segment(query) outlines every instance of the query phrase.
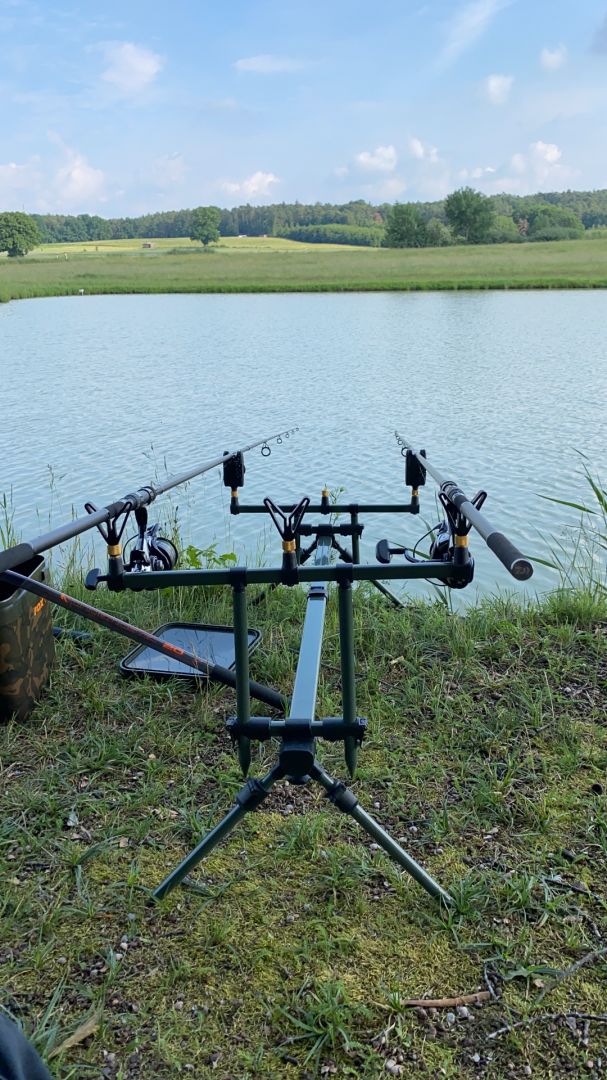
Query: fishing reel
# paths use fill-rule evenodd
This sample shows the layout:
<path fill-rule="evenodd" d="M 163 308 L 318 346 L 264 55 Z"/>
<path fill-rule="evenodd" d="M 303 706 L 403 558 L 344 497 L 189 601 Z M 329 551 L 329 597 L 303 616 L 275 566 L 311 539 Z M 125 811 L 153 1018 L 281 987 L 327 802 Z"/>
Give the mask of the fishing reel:
<path fill-rule="evenodd" d="M 160 535 L 160 524 L 148 525 L 147 509 L 143 507 L 135 511 L 135 516 L 138 526 L 138 534 L 125 543 L 124 556 L 129 552 L 128 557 L 125 561 L 125 569 L 129 572 L 169 571 L 175 569 L 179 556 L 179 552 L 173 542 L 167 538 Z"/>
<path fill-rule="evenodd" d="M 439 498 L 447 516 L 430 531 L 432 539 L 427 559 L 435 562 L 450 563 L 454 569 L 454 576 L 444 579 L 444 584 L 453 589 L 462 589 L 472 582 L 474 574 L 474 561 L 469 552 L 468 543 L 468 534 L 471 528 L 471 524 L 450 499 L 445 491 L 440 491 Z M 417 545 L 412 549 L 396 545 L 390 545 L 389 540 L 380 540 L 376 547 L 376 556 L 378 563 L 389 564 L 393 556 L 401 555 L 411 563 L 422 563 L 427 560 L 416 557 Z M 479 511 L 487 496 L 486 491 L 479 491 L 470 502 Z"/>
<path fill-rule="evenodd" d="M 120 540 L 132 508 L 128 505 L 119 529 L 115 521 L 111 522 L 106 530 L 99 528 L 108 546 L 107 574 L 102 574 L 99 568 L 94 568 L 87 573 L 85 580 L 85 587 L 92 592 L 102 583 L 106 583 L 110 591 L 119 591 L 124 588 L 123 577 L 125 571 L 140 573 L 174 570 L 179 557 L 179 552 L 172 541 L 160 535 L 160 524 L 148 525 L 147 507 L 140 507 L 134 511 L 138 527 L 138 534 L 130 538 L 122 549 Z M 87 508 L 93 504 L 87 504 Z"/>

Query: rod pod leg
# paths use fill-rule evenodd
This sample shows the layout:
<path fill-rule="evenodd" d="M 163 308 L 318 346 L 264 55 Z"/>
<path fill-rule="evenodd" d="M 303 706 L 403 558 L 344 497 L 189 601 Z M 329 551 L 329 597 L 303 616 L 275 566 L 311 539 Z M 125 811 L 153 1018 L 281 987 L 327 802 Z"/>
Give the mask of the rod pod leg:
<path fill-rule="evenodd" d="M 228 835 L 246 814 L 256 809 L 267 796 L 273 786 L 285 773 L 277 764 L 263 779 L 249 779 L 236 795 L 235 805 L 224 817 L 200 842 L 189 854 L 157 887 L 153 892 L 148 903 L 160 900 L 184 880 L 187 876 L 214 848 L 224 837 Z"/>
<path fill-rule="evenodd" d="M 317 780 L 325 790 L 330 800 L 343 812 L 349 814 L 383 849 L 387 854 L 405 870 L 434 898 L 449 906 L 453 903 L 452 897 L 390 836 L 374 818 L 362 809 L 352 791 L 341 782 L 334 780 L 316 763 L 311 771 L 311 778 Z"/>

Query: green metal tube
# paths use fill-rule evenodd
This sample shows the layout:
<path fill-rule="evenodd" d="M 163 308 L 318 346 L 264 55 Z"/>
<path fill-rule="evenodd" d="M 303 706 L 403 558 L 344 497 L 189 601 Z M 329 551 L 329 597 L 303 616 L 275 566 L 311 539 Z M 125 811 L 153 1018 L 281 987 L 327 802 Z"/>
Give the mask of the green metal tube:
<path fill-rule="evenodd" d="M 453 903 L 451 896 L 381 827 L 377 821 L 357 804 L 350 814 L 382 848 L 391 857 L 411 875 L 430 895 L 448 905 Z"/>
<path fill-rule="evenodd" d="M 354 564 L 360 563 L 360 538 L 356 529 L 359 523 L 359 517 L 358 512 L 352 511 L 350 515 L 351 520 L 351 524 L 355 530 L 352 535 L 352 560 Z"/>
<path fill-rule="evenodd" d="M 374 587 L 389 599 L 395 607 L 404 608 L 406 605 L 397 596 L 380 581 L 374 580 L 373 583 Z"/>
<path fill-rule="evenodd" d="M 233 608 L 237 713 L 238 720 L 242 723 L 246 723 L 250 718 L 249 667 L 249 653 L 246 587 L 240 583 L 233 590 Z M 247 775 L 251 761 L 250 738 L 241 735 L 238 740 L 238 755 L 243 774 Z"/>
<path fill-rule="evenodd" d="M 343 719 L 346 724 L 354 724 L 356 720 L 356 697 L 352 587 L 349 581 L 344 581 L 339 584 L 338 594 L 339 600 L 339 624 Z M 346 764 L 351 778 L 355 774 L 357 759 L 357 746 L 355 738 L 347 735 L 344 739 L 344 752 Z"/>
<path fill-rule="evenodd" d="M 228 834 L 248 812 L 244 807 L 238 805 L 233 807 L 217 826 L 206 835 L 200 843 L 161 883 L 153 892 L 152 896 L 154 900 L 160 900 L 182 882 L 192 869 L 217 846 L 224 836 Z"/>
<path fill-rule="evenodd" d="M 168 875 L 152 893 L 152 900 L 160 900 L 184 880 L 192 869 L 215 848 L 220 841 L 229 833 L 248 812 L 252 812 L 260 802 L 259 798 L 249 804 L 245 801 L 237 798 L 236 804 L 215 827 L 200 842 L 172 872 Z M 264 778 L 254 782 L 262 790 L 261 797 L 265 798 L 277 780 L 283 775 L 282 771 L 278 766 L 274 766 Z"/>
<path fill-rule="evenodd" d="M 350 514 L 353 512 L 358 514 L 363 513 L 413 513 L 417 512 L 413 503 L 385 503 L 371 504 L 361 503 L 339 504 L 310 504 L 306 510 L 306 515 L 317 513 L 325 515 L 332 513 Z M 238 513 L 258 514 L 267 513 L 267 508 L 262 504 L 239 504 Z M 293 510 L 296 504 L 281 504 L 280 509 L 287 513 Z"/>
<path fill-rule="evenodd" d="M 379 845 L 390 857 L 413 877 L 431 896 L 447 905 L 453 904 L 453 899 L 394 839 L 373 817 L 363 810 L 351 790 L 338 783 L 320 766 L 316 764 L 312 773 L 313 778 L 319 782 L 337 807 L 352 817 Z"/>
<path fill-rule="evenodd" d="M 294 579 L 288 584 L 330 581 L 338 582 L 347 577 L 355 581 L 434 579 L 444 580 L 455 576 L 458 568 L 451 563 L 434 560 L 425 560 L 419 563 L 393 563 L 389 565 L 375 563 L 358 565 L 338 563 L 327 566 L 308 565 L 296 567 L 292 575 Z M 150 571 L 144 574 L 127 572 L 123 576 L 123 587 L 136 590 L 160 588 L 224 585 L 232 585 L 235 573 L 245 573 L 247 585 L 258 584 L 284 583 L 284 574 L 281 568 L 237 567 L 232 570 L 217 569 L 197 570 Z"/>

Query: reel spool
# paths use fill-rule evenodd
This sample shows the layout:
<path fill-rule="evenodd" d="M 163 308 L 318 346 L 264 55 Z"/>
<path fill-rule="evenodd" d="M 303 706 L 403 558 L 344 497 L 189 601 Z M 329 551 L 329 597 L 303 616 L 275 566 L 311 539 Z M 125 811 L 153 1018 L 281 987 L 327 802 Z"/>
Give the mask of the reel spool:
<path fill-rule="evenodd" d="M 148 525 L 142 522 L 138 536 L 130 539 L 125 546 L 125 555 L 131 543 L 133 545 L 125 568 L 130 572 L 172 571 L 177 565 L 179 553 L 173 542 L 167 538 L 160 535 L 160 524 Z"/>

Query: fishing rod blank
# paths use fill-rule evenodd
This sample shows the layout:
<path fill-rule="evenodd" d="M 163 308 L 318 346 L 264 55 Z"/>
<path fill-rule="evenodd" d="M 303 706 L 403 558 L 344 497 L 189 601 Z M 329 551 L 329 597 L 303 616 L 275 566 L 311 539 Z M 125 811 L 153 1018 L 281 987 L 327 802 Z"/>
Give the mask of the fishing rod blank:
<path fill-rule="evenodd" d="M 212 460 L 169 477 L 161 483 L 145 486 L 105 506 L 61 526 L 32 540 L 15 545 L 0 553 L 0 572 L 14 568 L 43 552 L 61 544 L 97 526 L 110 522 L 126 512 L 130 512 L 149 505 L 160 495 L 192 479 L 237 456 L 260 446 L 264 449 L 270 442 L 287 438 L 299 429 L 295 427 L 260 440 L 234 451 L 227 451 Z"/>
<path fill-rule="evenodd" d="M 231 687 L 236 688 L 236 676 L 233 671 L 198 657 L 150 633 L 55 589 L 39 581 L 8 569 L 0 575 L 0 580 L 15 588 L 23 589 L 34 594 L 47 601 L 85 618 L 153 650 L 189 666 L 210 679 Z M 286 705 L 284 697 L 277 692 L 250 679 L 249 689 L 252 696 L 281 712 L 285 713 Z"/>
<path fill-rule="evenodd" d="M 400 446 L 411 452 L 423 469 L 427 470 L 438 485 L 441 493 L 478 532 L 485 541 L 490 549 L 514 578 L 520 581 L 528 580 L 533 575 L 533 566 L 503 533 L 495 529 L 489 521 L 468 498 L 456 482 L 448 479 L 435 467 L 429 463 L 425 456 L 414 450 L 411 441 L 397 432 L 394 433 Z"/>

